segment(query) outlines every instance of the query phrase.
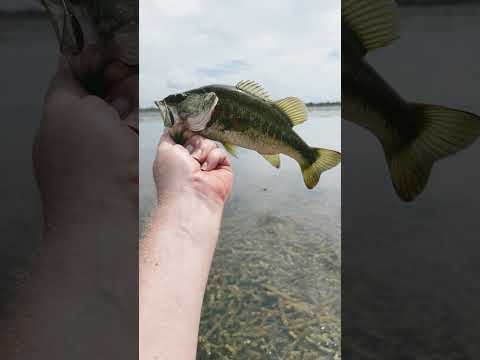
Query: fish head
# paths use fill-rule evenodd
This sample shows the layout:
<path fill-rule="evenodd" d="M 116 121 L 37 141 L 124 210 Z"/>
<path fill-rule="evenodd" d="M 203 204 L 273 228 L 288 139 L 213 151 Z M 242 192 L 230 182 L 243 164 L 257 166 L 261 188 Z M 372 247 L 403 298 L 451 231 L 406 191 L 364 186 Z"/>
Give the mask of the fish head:
<path fill-rule="evenodd" d="M 164 100 L 156 102 L 156 104 L 159 108 L 163 118 L 166 127 L 171 127 L 176 124 L 182 122 L 192 131 L 201 131 L 206 127 L 218 102 L 218 97 L 214 92 L 200 93 L 190 93 L 185 93 L 167 96 Z"/>
<path fill-rule="evenodd" d="M 40 0 L 48 14 L 60 45 L 60 51 L 68 60 L 76 76 L 81 80 L 89 79 L 102 73 L 106 65 L 115 61 L 119 61 L 129 66 L 138 67 L 138 0 L 44 0 Z"/>

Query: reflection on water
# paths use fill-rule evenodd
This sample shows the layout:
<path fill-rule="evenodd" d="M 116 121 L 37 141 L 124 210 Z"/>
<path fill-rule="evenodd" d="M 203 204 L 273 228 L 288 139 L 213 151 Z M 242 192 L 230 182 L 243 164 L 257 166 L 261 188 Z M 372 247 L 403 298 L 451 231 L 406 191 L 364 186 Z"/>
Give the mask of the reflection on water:
<path fill-rule="evenodd" d="M 298 164 L 283 155 L 281 170 L 274 168 L 253 151 L 239 149 L 239 158 L 232 161 L 236 177 L 232 196 L 226 207 L 219 244 L 215 256 L 205 297 L 200 329 L 198 359 L 257 359 L 274 358 L 330 359 L 339 357 L 340 349 L 340 166 L 324 174 L 315 190 L 306 190 Z M 143 112 L 140 117 L 140 220 L 145 223 L 154 201 L 154 188 L 151 172 L 151 165 L 162 126 L 158 113 Z M 309 120 L 295 129 L 310 145 L 340 150 L 340 107 L 330 107 L 311 111 Z"/>

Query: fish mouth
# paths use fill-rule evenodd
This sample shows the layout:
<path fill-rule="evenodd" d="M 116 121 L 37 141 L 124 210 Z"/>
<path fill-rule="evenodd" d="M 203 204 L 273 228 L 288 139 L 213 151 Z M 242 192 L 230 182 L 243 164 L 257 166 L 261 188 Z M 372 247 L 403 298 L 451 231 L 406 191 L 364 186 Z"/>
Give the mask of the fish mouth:
<path fill-rule="evenodd" d="M 163 120 L 165 128 L 166 127 L 172 127 L 174 124 L 174 117 L 172 112 L 165 101 L 163 100 L 159 100 L 161 101 L 156 101 L 154 102 L 160 111 L 161 116 Z"/>

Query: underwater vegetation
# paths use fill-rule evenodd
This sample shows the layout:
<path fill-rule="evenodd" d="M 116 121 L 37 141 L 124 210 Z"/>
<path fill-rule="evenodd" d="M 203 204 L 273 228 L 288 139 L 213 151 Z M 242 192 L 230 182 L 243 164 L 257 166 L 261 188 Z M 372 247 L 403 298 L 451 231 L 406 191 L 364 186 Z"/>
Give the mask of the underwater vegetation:
<path fill-rule="evenodd" d="M 200 327 L 197 359 L 340 359 L 340 267 L 339 244 L 328 235 L 313 233 L 309 227 L 302 225 L 301 218 L 276 216 L 266 212 L 255 216 L 225 222 L 221 232 L 229 236 L 228 242 L 221 238 L 216 251 L 204 300 Z"/>

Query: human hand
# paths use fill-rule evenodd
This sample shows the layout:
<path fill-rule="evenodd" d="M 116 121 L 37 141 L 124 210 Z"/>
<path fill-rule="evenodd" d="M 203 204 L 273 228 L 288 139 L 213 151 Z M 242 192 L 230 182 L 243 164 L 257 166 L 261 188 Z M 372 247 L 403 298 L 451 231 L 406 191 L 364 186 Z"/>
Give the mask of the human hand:
<path fill-rule="evenodd" d="M 157 190 L 158 205 L 152 213 L 150 223 L 140 244 L 139 275 L 139 359 L 161 358 L 166 359 L 191 359 L 195 358 L 202 301 L 215 248 L 218 240 L 224 204 L 232 189 L 233 175 L 227 153 L 210 140 L 185 130 L 177 125 L 166 131 L 161 137 L 153 167 L 153 173 Z M 180 135 L 185 140 L 184 145 L 176 144 L 170 134 Z"/>
<path fill-rule="evenodd" d="M 138 76 L 129 74 L 128 69 L 119 64 L 113 64 L 105 70 L 105 82 L 109 89 L 107 100 L 89 94 L 75 78 L 67 62 L 61 57 L 57 72 L 51 82 L 45 101 L 42 120 L 34 146 L 33 153 L 35 173 L 41 194 L 45 215 L 51 217 L 51 212 L 60 208 L 62 212 L 68 209 L 82 209 L 78 204 L 88 202 L 90 210 L 83 215 L 100 216 L 91 209 L 94 199 L 110 199 L 114 201 L 126 198 L 134 208 L 138 200 Z"/>
<path fill-rule="evenodd" d="M 160 205 L 167 204 L 174 199 L 181 197 L 193 197 L 211 206 L 223 208 L 224 204 L 231 192 L 233 181 L 233 172 L 226 152 L 218 147 L 215 142 L 188 131 L 183 131 L 183 136 L 186 140 L 183 146 L 175 143 L 169 132 L 178 132 L 178 129 L 169 129 L 161 137 L 153 167 L 153 172 L 157 190 L 157 198 Z"/>
<path fill-rule="evenodd" d="M 43 222 L 41 250 L 43 269 L 52 268 L 65 276 L 77 276 L 96 285 L 94 295 L 108 293 L 119 302 L 135 302 L 135 296 L 124 296 L 131 293 L 129 287 L 136 275 L 132 271 L 136 257 L 132 251 L 136 247 L 138 239 L 138 76 L 127 67 L 118 63 L 109 64 L 104 73 L 104 83 L 108 91 L 105 99 L 90 95 L 74 76 L 68 64 L 62 57 L 45 98 L 43 116 L 33 149 L 33 157 L 35 173 L 41 195 Z M 92 295 L 92 291 L 83 289 L 84 293 Z M 78 283 L 69 278 L 65 282 Z M 57 271 L 66 268 L 72 271 Z"/>

